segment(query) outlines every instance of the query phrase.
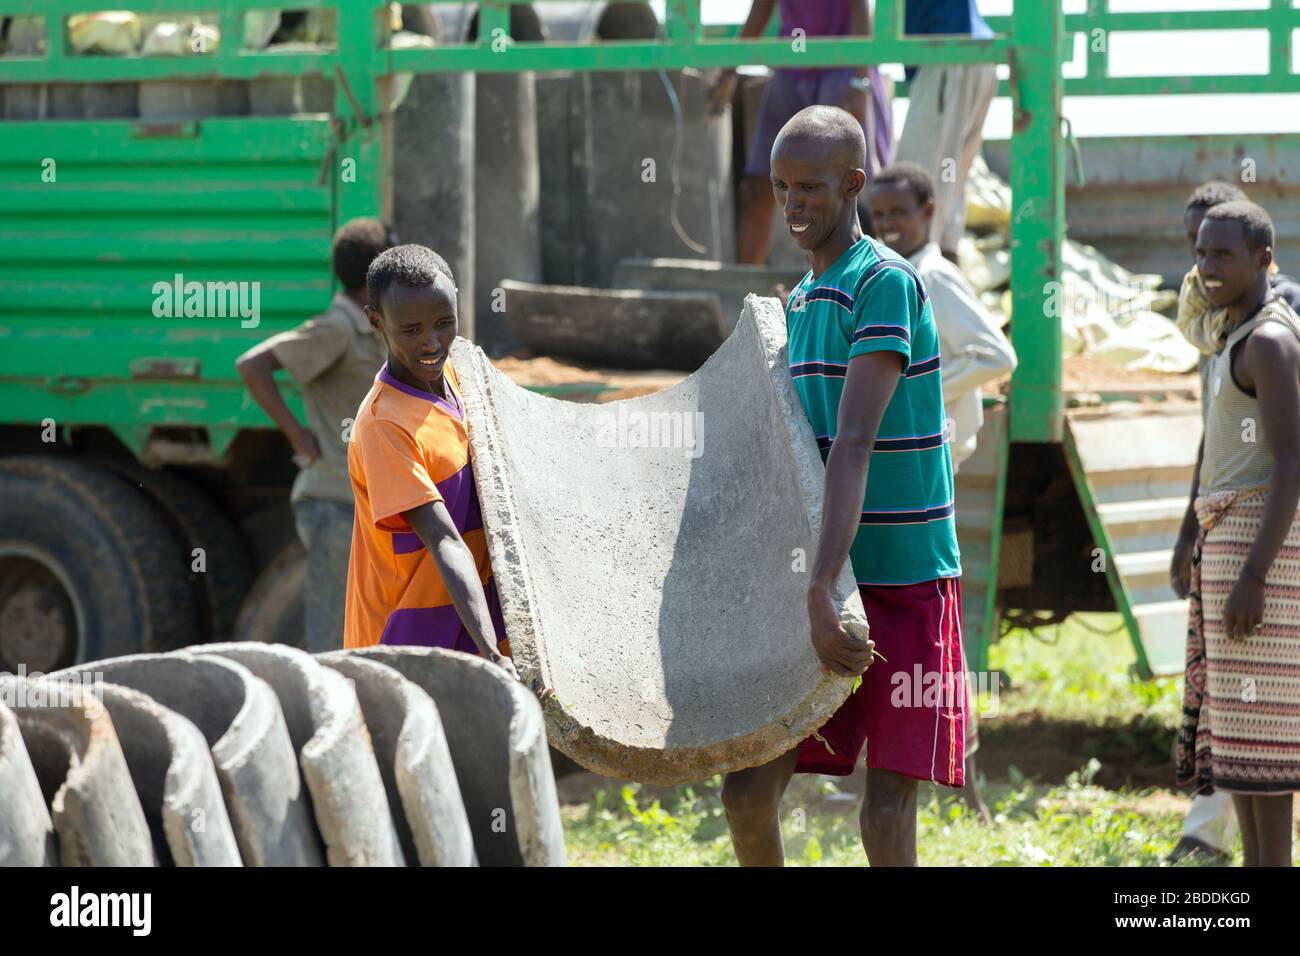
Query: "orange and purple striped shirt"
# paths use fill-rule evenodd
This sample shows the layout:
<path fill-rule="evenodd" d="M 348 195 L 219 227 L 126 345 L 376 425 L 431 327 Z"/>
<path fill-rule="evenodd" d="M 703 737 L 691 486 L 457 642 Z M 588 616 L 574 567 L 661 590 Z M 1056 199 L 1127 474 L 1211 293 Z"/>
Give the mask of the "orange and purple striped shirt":
<path fill-rule="evenodd" d="M 460 619 L 431 554 L 402 514 L 430 502 L 443 501 L 460 535 L 474 557 L 503 653 L 508 652 L 469 455 L 468 432 L 457 377 L 449 361 L 445 373 L 451 401 L 399 382 L 384 365 L 358 410 L 348 451 L 348 467 L 355 500 L 355 515 L 347 584 L 344 648 L 386 644 L 436 646 L 477 654 L 476 646 Z"/>

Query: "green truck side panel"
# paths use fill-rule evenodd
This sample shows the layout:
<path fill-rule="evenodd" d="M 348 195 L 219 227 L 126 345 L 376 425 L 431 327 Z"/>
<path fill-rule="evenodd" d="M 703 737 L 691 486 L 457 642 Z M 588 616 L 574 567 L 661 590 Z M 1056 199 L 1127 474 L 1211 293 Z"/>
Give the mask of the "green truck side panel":
<path fill-rule="evenodd" d="M 267 421 L 238 385 L 233 362 L 239 353 L 272 332 L 292 327 L 326 308 L 331 294 L 329 247 L 336 221 L 333 179 L 320 174 L 335 142 L 326 118 L 216 118 L 157 131 L 133 121 L 73 121 L 4 125 L 36 137 L 0 137 L 0 376 L 5 422 L 34 423 L 52 417 L 62 424 L 104 424 L 119 430 L 144 424 L 262 427 Z"/>

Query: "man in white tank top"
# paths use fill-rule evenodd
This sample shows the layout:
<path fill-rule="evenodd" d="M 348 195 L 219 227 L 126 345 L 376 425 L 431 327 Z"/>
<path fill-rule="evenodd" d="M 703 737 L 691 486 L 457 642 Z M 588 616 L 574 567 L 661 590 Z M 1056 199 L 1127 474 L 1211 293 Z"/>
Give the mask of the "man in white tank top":
<path fill-rule="evenodd" d="M 1195 498 L 1200 535 L 1193 585 L 1185 713 L 1191 716 L 1179 733 L 1178 781 L 1230 793 L 1241 826 L 1245 865 L 1285 866 L 1291 864 L 1292 794 L 1300 788 L 1300 728 L 1290 716 L 1300 709 L 1300 692 L 1286 676 L 1300 669 L 1300 619 L 1287 607 L 1291 591 L 1300 584 L 1300 525 L 1295 520 L 1300 497 L 1300 319 L 1269 286 L 1274 228 L 1265 210 L 1248 201 L 1231 201 L 1210 208 L 1198 232 L 1195 257 L 1208 306 L 1223 318 L 1211 325 L 1224 335 L 1205 382 L 1210 391 Z"/>

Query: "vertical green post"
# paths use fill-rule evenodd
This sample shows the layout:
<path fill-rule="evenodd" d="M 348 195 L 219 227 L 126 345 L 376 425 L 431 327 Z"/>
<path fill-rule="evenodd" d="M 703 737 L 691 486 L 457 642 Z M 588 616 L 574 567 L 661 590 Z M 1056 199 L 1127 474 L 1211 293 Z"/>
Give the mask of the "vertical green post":
<path fill-rule="evenodd" d="M 902 36 L 904 31 L 903 8 L 899 0 L 878 0 L 875 4 L 872 32 L 874 36 L 886 41 L 891 42 Z"/>
<path fill-rule="evenodd" d="M 665 9 L 665 33 L 671 42 L 679 44 L 691 44 L 699 40 L 700 20 L 700 0 L 668 0 Z"/>
<path fill-rule="evenodd" d="M 1109 72 L 1108 38 L 1103 30 L 1098 44 L 1091 28 L 1083 34 L 1085 46 L 1086 74 L 1089 80 L 1106 77 Z M 1090 21 L 1103 21 L 1109 12 L 1109 0 L 1088 0 L 1087 15 Z"/>
<path fill-rule="evenodd" d="M 1277 80 L 1290 76 L 1292 55 L 1291 51 L 1292 41 L 1292 31 L 1287 21 L 1288 14 L 1292 13 L 1292 0 L 1272 0 L 1270 7 L 1271 14 L 1269 27 L 1270 43 L 1270 60 L 1269 75 Z"/>
<path fill-rule="evenodd" d="M 246 22 L 246 11 L 238 10 L 224 9 L 219 12 L 219 30 L 220 42 L 217 53 L 220 58 L 227 60 L 232 60 L 238 58 L 244 45 L 244 30 Z"/>
<path fill-rule="evenodd" d="M 45 20 L 46 58 L 49 63 L 55 64 L 67 57 L 67 17 L 61 12 L 45 14 Z"/>
<path fill-rule="evenodd" d="M 1011 150 L 1011 242 L 1012 339 L 1019 361 L 1011 389 L 1011 439 L 1023 442 L 1061 442 L 1063 435 L 1063 401 L 1061 389 L 1061 247 L 1064 237 L 1064 153 L 1060 128 L 1060 110 L 1063 87 L 1061 45 L 1065 27 L 1060 0 L 1017 0 L 1012 21 L 1011 82 L 1014 110 Z"/>
<path fill-rule="evenodd" d="M 338 5 L 338 70 L 332 78 L 335 84 L 336 150 L 323 173 L 332 178 L 335 192 L 336 228 L 353 217 L 378 215 L 391 221 L 391 178 L 392 166 L 390 126 L 387 105 L 389 86 L 384 59 L 389 40 L 387 6 L 374 0 L 360 0 Z"/>
<path fill-rule="evenodd" d="M 477 42 L 481 49 L 495 51 L 494 42 L 498 47 L 504 42 L 508 45 L 510 34 L 510 11 L 507 5 L 496 0 L 488 0 L 479 4 L 478 13 L 479 18 Z M 502 31 L 499 35 L 498 30 Z"/>

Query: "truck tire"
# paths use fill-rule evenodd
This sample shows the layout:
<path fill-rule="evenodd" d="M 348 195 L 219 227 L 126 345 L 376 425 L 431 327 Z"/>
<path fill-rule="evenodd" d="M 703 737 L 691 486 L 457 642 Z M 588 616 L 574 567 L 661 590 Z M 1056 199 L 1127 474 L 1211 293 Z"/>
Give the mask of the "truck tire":
<path fill-rule="evenodd" d="M 49 671 L 76 663 L 144 651 L 166 651 L 194 641 L 198 616 L 184 572 L 190 561 L 148 498 L 116 475 L 77 460 L 25 456 L 0 459 L 0 668 Z"/>
<path fill-rule="evenodd" d="M 131 460 L 103 458 L 93 461 L 132 484 L 149 496 L 171 528 L 177 543 L 189 560 L 184 569 L 199 616 L 199 627 L 195 643 L 230 640 L 241 605 L 251 586 L 253 577 L 248 553 L 236 528 L 217 508 L 204 492 L 177 473 L 163 469 L 148 469 Z M 194 571 L 194 550 L 203 549 L 205 571 Z"/>
<path fill-rule="evenodd" d="M 304 608 L 306 553 L 300 542 L 294 541 L 269 563 L 257 578 L 244 603 L 235 626 L 235 639 L 239 641 L 254 641 L 284 644 L 306 650 Z"/>

